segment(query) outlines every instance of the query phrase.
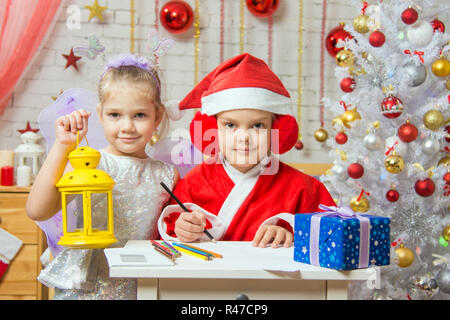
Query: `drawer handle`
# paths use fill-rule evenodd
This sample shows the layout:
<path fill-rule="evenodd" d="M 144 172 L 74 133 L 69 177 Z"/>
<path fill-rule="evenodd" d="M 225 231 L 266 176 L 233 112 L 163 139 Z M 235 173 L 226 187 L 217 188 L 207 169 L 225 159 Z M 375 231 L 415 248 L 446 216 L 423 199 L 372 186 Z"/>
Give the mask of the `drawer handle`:
<path fill-rule="evenodd" d="M 237 296 L 235 300 L 250 300 L 248 296 L 245 294 L 241 294 Z"/>

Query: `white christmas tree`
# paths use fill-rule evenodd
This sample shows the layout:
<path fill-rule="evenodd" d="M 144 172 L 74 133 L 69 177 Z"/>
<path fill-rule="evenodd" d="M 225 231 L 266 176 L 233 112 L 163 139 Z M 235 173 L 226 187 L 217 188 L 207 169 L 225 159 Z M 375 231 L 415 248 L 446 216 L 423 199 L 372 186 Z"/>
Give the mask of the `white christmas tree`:
<path fill-rule="evenodd" d="M 335 198 L 352 207 L 354 211 L 391 218 L 391 265 L 381 267 L 381 289 L 370 289 L 363 283 L 351 285 L 350 298 L 363 299 L 450 299 L 450 249 L 448 242 L 450 219 L 450 112 L 449 108 L 450 98 L 450 35 L 444 31 L 446 25 L 436 17 L 449 9 L 450 5 L 438 5 L 431 0 L 413 1 L 387 0 L 367 2 L 362 14 L 343 28 L 354 37 L 338 43 L 335 47 L 343 47 L 336 56 L 337 65 L 335 74 L 341 82 L 341 88 L 347 92 L 340 101 L 331 101 L 328 97 L 323 100 L 326 107 L 337 115 L 332 124 L 336 135 L 327 141 L 334 164 L 330 171 L 321 178 Z M 363 2 L 352 0 L 355 6 L 360 8 Z"/>

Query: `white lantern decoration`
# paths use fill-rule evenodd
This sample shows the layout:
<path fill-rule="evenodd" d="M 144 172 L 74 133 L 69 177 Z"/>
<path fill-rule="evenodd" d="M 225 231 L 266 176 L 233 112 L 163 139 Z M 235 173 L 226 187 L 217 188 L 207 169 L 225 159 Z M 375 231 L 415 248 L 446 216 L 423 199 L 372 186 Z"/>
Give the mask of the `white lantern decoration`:
<path fill-rule="evenodd" d="M 16 163 L 15 168 L 22 166 L 29 166 L 31 169 L 31 183 L 35 179 L 42 163 L 42 158 L 45 152 L 43 147 L 38 144 L 40 137 L 35 133 L 31 131 L 27 131 L 21 135 L 21 139 L 22 143 L 16 147 L 14 151 L 16 159 Z M 15 175 L 17 177 L 17 171 Z"/>

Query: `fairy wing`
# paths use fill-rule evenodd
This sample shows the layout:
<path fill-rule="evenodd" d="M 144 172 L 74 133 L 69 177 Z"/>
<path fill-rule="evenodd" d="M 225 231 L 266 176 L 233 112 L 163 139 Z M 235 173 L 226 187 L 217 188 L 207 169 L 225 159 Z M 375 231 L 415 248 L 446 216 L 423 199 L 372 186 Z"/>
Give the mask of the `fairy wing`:
<path fill-rule="evenodd" d="M 152 158 L 175 166 L 180 174 L 181 178 L 194 167 L 202 162 L 202 153 L 188 140 L 180 137 L 176 138 L 166 138 L 159 141 L 147 150 L 147 154 Z"/>

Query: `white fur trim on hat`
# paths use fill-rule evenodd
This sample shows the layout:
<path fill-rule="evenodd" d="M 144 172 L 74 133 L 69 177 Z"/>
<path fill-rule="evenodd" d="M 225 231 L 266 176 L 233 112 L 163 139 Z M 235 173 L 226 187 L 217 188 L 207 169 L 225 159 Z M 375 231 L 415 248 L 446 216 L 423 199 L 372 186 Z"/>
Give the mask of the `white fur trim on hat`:
<path fill-rule="evenodd" d="M 238 88 L 233 88 L 220 91 L 201 98 L 202 108 L 202 113 L 205 113 L 210 116 L 225 111 L 240 109 L 256 109 L 284 115 L 292 113 L 293 104 L 291 98 L 263 88 L 253 87 L 240 87 Z"/>
<path fill-rule="evenodd" d="M 184 113 L 184 110 L 180 110 L 179 107 L 179 102 L 181 101 L 175 100 L 170 100 L 165 103 L 165 107 L 169 117 L 171 120 L 176 121 L 181 119 Z"/>

